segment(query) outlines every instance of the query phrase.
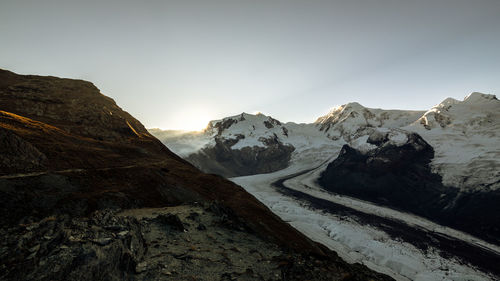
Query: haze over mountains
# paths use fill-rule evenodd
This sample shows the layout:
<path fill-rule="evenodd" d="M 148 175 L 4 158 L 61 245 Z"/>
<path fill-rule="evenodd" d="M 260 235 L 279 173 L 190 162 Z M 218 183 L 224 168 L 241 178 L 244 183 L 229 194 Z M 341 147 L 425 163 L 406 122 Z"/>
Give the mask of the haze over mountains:
<path fill-rule="evenodd" d="M 486 265 L 490 262 L 498 262 L 500 227 L 500 101 L 493 95 L 472 92 L 461 101 L 449 98 L 426 111 L 388 110 L 367 108 L 356 102 L 349 103 L 333 109 L 310 124 L 283 123 L 269 116 L 244 113 L 210 122 L 203 132 L 175 132 L 152 129 L 148 130 L 175 152 L 205 172 L 222 175 L 241 185 L 275 212 L 314 240 L 319 241 L 333 249 L 346 248 L 344 258 L 360 261 L 399 279 L 424 280 L 440 280 L 450 273 L 456 279 L 466 275 L 471 280 L 489 280 L 473 269 L 479 267 L 479 272 L 499 273 Z M 379 231 L 388 234 L 380 247 L 364 242 Z M 337 223 L 344 220 L 346 212 L 359 219 L 340 232 L 333 230 L 342 227 Z M 433 251 L 438 252 L 435 258 L 445 271 L 423 261 L 422 255 L 428 255 Z M 409 226 L 415 235 L 411 237 L 394 233 Z M 353 241 L 354 233 L 364 233 L 365 238 Z M 375 256 L 382 251 L 388 251 L 384 258 Z M 366 223 L 368 215 L 371 223 L 359 225 L 359 221 Z M 466 266 L 452 261 L 454 258 L 463 262 Z M 429 235 L 439 243 L 429 242 Z M 441 236 L 434 236 L 437 228 Z"/>

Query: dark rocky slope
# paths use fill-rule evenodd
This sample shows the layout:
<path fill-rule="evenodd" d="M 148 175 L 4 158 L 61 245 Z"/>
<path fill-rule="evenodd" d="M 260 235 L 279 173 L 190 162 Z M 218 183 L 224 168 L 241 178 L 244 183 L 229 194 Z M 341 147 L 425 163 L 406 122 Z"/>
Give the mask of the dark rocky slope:
<path fill-rule="evenodd" d="M 274 134 L 274 137 L 264 138 L 260 138 L 266 147 L 257 146 L 249 147 L 244 147 L 240 149 L 234 149 L 230 148 L 240 139 L 226 139 L 215 137 L 215 146 L 203 148 L 199 152 L 188 155 L 185 159 L 203 171 L 209 173 L 217 174 L 227 178 L 232 177 L 274 172 L 283 169 L 287 167 L 291 158 L 291 154 L 296 149 L 292 146 L 283 144 Z"/>
<path fill-rule="evenodd" d="M 365 280 L 369 279 L 382 280 L 381 276 L 371 272 L 359 265 L 346 265 L 339 259 L 333 256 L 320 258 L 316 256 L 285 250 L 277 244 L 264 240 L 250 231 L 219 204 L 196 204 L 162 208 L 144 208 L 119 211 L 115 210 L 97 210 L 87 217 L 71 217 L 67 215 L 51 216 L 35 222 L 0 229 L 3 238 L 0 244 L 0 280 L 189 280 Z"/>
<path fill-rule="evenodd" d="M 179 267 L 196 267 L 196 259 L 186 253 L 191 249 L 202 249 L 195 243 L 204 244 L 205 251 L 216 251 L 218 246 L 232 244 L 222 240 L 212 244 L 209 237 L 194 233 L 204 228 L 220 232 L 222 237 L 228 237 L 233 231 L 256 241 L 254 247 L 276 249 L 277 260 L 272 262 L 279 270 L 253 272 L 247 279 L 258 279 L 272 273 L 272 280 L 284 279 L 289 280 L 311 279 L 322 280 L 384 280 L 388 278 L 359 265 L 349 265 L 339 259 L 336 254 L 313 242 L 282 221 L 242 188 L 218 176 L 205 174 L 172 153 L 155 138 L 150 135 L 138 121 L 118 107 L 113 100 L 101 94 L 97 88 L 89 82 L 51 77 L 17 75 L 11 72 L 0 70 L 0 216 L 2 241 L 0 251 L 0 279 L 17 280 L 157 280 L 165 279 L 222 280 L 235 277 L 226 275 L 240 269 L 229 255 L 226 261 L 210 261 L 207 265 L 219 262 L 227 263 L 226 267 L 214 267 L 213 275 L 184 276 Z M 138 218 L 136 213 L 119 215 L 133 208 L 162 208 L 168 206 L 181 206 L 190 212 L 207 213 L 206 226 L 186 227 L 198 240 L 194 241 L 178 227 L 191 219 L 183 218 L 172 219 L 176 212 L 160 211 L 168 218 L 151 221 Z M 166 253 L 168 249 L 180 249 L 187 254 Z M 170 240 L 159 245 L 158 236 L 167 236 Z M 165 262 L 173 258 L 178 265 L 158 261 L 163 254 Z M 147 236 L 150 231 L 161 231 L 155 236 Z M 181 276 L 172 275 L 175 269 Z M 262 257 L 269 262 L 270 257 Z"/>
<path fill-rule="evenodd" d="M 456 188 L 443 186 L 441 176 L 432 172 L 429 164 L 434 156 L 434 149 L 418 135 L 414 133 L 408 133 L 406 143 L 401 145 L 395 144 L 386 135 L 375 133 L 369 136 L 368 142 L 378 147 L 364 153 L 345 144 L 338 156 L 321 175 L 318 183 L 329 191 L 347 195 L 410 212 L 430 219 L 439 223 L 465 231 L 489 241 L 500 244 L 500 203 L 500 192 L 496 191 L 482 192 L 461 192 Z"/>

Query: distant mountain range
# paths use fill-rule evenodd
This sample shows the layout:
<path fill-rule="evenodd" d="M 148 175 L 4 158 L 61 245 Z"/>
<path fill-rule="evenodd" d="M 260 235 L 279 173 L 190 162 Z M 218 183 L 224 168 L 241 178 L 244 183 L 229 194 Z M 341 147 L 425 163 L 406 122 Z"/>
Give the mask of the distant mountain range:
<path fill-rule="evenodd" d="M 287 167 L 294 158 L 304 157 L 304 151 L 317 147 L 326 147 L 330 152 L 322 160 L 330 158 L 332 153 L 338 153 L 345 143 L 363 151 L 373 146 L 366 142 L 369 135 L 376 131 L 399 129 L 404 131 L 417 133 L 434 148 L 436 152 L 431 164 L 432 170 L 442 175 L 444 184 L 466 189 L 489 189 L 494 190 L 500 187 L 500 172 L 496 165 L 500 156 L 500 101 L 493 95 L 472 93 L 462 101 L 449 98 L 427 111 L 390 110 L 366 108 L 355 102 L 337 107 L 311 124 L 283 123 L 269 116 L 261 114 L 255 115 L 244 113 L 219 120 L 210 121 L 206 129 L 201 132 L 192 132 L 152 129 L 148 130 L 175 152 L 206 172 L 216 173 L 228 177 L 273 172 Z"/>
<path fill-rule="evenodd" d="M 367 108 L 355 102 L 337 107 L 311 124 L 284 123 L 263 114 L 254 115 L 245 113 L 209 122 L 207 128 L 200 132 L 163 131 L 158 129 L 148 130 L 169 148 L 203 171 L 224 176 L 241 185 L 288 221 L 291 214 L 304 214 L 304 218 L 294 223 L 314 240 L 331 241 L 316 233 L 308 232 L 312 225 L 304 226 L 311 208 L 318 214 L 328 211 L 338 216 L 340 208 L 324 204 L 349 204 L 342 207 L 364 212 L 364 216 L 374 214 L 378 221 L 383 208 L 388 207 L 399 213 L 390 217 L 406 225 L 408 212 L 419 217 L 421 227 L 427 228 L 430 224 L 443 225 L 469 233 L 492 244 L 491 249 L 499 250 L 500 242 L 500 134 L 500 102 L 496 96 L 474 92 L 460 101 L 449 98 L 426 111 L 390 110 Z M 406 267 L 395 267 L 377 259 L 376 264 L 393 271 L 396 278 L 401 274 L 410 279 L 414 279 L 424 273 L 408 274 Z M 428 237 L 432 231 L 419 238 L 400 238 L 419 248 L 419 239 L 429 243 Z M 429 266 L 429 280 L 440 280 L 441 273 Z M 291 198 L 302 203 L 284 208 L 282 204 Z M 474 263 L 469 256 L 455 252 L 457 258 Z M 378 251 L 366 253 L 365 262 L 374 263 L 372 255 Z M 485 264 L 497 258 L 478 258 L 477 264 Z M 443 252 L 446 243 L 442 242 L 432 246 Z M 446 235 L 459 239 L 466 237 L 445 231 Z M 465 274 L 460 265 L 456 265 L 456 275 Z M 351 200 L 363 200 L 352 206 Z M 340 242 L 331 240 L 333 248 Z M 364 204 L 371 206 L 367 211 Z M 330 198 L 328 203 L 321 201 Z"/>

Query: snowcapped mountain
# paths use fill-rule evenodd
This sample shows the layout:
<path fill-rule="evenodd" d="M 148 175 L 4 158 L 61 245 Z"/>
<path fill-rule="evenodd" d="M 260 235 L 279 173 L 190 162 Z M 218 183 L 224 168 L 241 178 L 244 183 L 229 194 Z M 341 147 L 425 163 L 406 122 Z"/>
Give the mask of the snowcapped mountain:
<path fill-rule="evenodd" d="M 216 120 L 210 121 L 206 129 L 201 132 L 162 131 L 158 129 L 153 129 L 149 131 L 161 140 L 171 149 L 188 160 L 199 168 L 207 172 L 218 173 L 227 177 L 246 175 L 265 172 L 271 172 L 285 168 L 292 162 L 322 163 L 339 151 L 342 145 L 349 143 L 357 147 L 363 147 L 367 137 L 376 127 L 396 128 L 410 124 L 420 117 L 425 111 L 412 111 L 373 109 L 364 107 L 358 103 L 350 103 L 331 110 L 328 114 L 309 124 L 285 123 L 260 113 L 255 115 L 245 113 Z M 250 167 L 247 172 L 244 167 Z"/>
<path fill-rule="evenodd" d="M 235 140 L 235 144 L 231 146 L 231 149 L 241 149 L 245 147 L 254 147 L 252 146 L 264 147 L 268 146 L 268 139 L 275 139 L 284 144 L 292 146 L 299 152 L 314 147 L 320 147 L 326 144 L 332 144 L 331 140 L 313 124 L 299 124 L 291 122 L 283 123 L 271 117 L 260 113 L 255 115 L 243 113 L 239 115 L 225 118 L 221 120 L 211 121 L 205 131 L 205 135 L 209 135 L 213 138 L 222 138 L 228 140 Z"/>
<path fill-rule="evenodd" d="M 425 128 L 429 130 L 440 128 L 452 128 L 455 130 L 462 130 L 463 132 L 473 130 L 484 130 L 485 126 L 492 126 L 500 115 L 499 107 L 500 102 L 495 95 L 484 94 L 475 92 L 467 96 L 461 101 L 451 98 L 446 99 L 423 114 L 413 126 L 420 124 Z"/>
<path fill-rule="evenodd" d="M 432 162 L 433 170 L 443 176 L 443 183 L 448 186 L 453 186 L 468 190 L 474 189 L 485 190 L 495 190 L 500 188 L 500 170 L 499 166 L 500 152 L 500 101 L 493 95 L 482 94 L 477 92 L 469 95 L 462 101 L 449 98 L 432 108 L 416 121 L 402 129 L 415 132 L 419 134 L 434 147 L 435 156 Z"/>
<path fill-rule="evenodd" d="M 317 119 L 315 124 L 319 127 L 320 131 L 324 131 L 328 136 L 334 140 L 341 138 L 348 142 L 361 136 L 368 134 L 373 130 L 370 129 L 375 127 L 394 128 L 399 128 L 408 125 L 412 123 L 426 112 L 422 111 L 388 110 L 367 108 L 356 102 L 352 102 L 332 109 L 328 114 Z"/>
<path fill-rule="evenodd" d="M 219 120 L 210 121 L 206 129 L 201 132 L 165 131 L 151 128 L 150 132 L 161 140 L 172 150 L 207 172 L 218 173 L 228 177 L 270 172 L 285 168 L 292 162 L 301 161 L 316 164 L 329 160 L 345 143 L 364 152 L 374 147 L 367 142 L 368 136 L 378 130 L 398 129 L 417 133 L 434 148 L 435 154 L 431 162 L 432 170 L 442 176 L 444 185 L 467 189 L 488 189 L 495 190 L 500 187 L 500 169 L 496 168 L 500 157 L 500 101 L 493 95 L 471 93 L 462 102 L 450 97 L 427 111 L 390 110 L 367 108 L 358 103 L 353 102 L 334 108 L 325 115 L 320 117 L 313 123 L 307 124 L 285 123 L 260 113 L 255 115 L 244 113 Z M 253 167 L 246 172 L 244 167 Z M 210 167 L 216 164 L 217 168 Z"/>
<path fill-rule="evenodd" d="M 500 103 L 495 96 L 473 92 L 462 101 L 449 98 L 427 111 L 388 110 L 367 108 L 357 103 L 349 103 L 335 108 L 311 124 L 284 123 L 263 114 L 242 114 L 212 121 L 203 132 L 171 132 L 151 130 L 167 146 L 204 171 L 222 175 L 241 185 L 284 219 L 311 238 L 341 253 L 343 258 L 363 263 L 373 269 L 389 274 L 398 280 L 455 280 L 463 277 L 467 280 L 494 280 L 500 273 L 495 265 L 500 261 L 499 234 L 500 214 Z M 365 243 L 373 240 L 377 243 Z"/>
<path fill-rule="evenodd" d="M 219 120 L 211 121 L 205 130 L 198 136 L 198 140 L 204 140 L 204 147 L 186 156 L 186 159 L 202 170 L 212 173 L 220 174 L 227 177 L 231 177 L 272 172 L 286 168 L 290 162 L 304 161 L 303 157 L 310 157 L 319 150 L 330 151 L 337 148 L 337 144 L 328 139 L 326 135 L 311 124 L 283 123 L 269 116 L 261 114 L 252 115 L 244 113 Z M 190 133 L 183 136 L 183 142 L 187 136 L 191 137 L 198 133 Z M 302 156 L 301 160 L 294 158 Z"/>
<path fill-rule="evenodd" d="M 279 121 L 269 116 L 260 113 L 255 115 L 244 113 L 219 120 L 210 121 L 204 133 L 214 138 L 222 138 L 228 140 L 234 140 L 235 143 L 230 147 L 233 149 L 240 149 L 244 147 L 251 147 L 256 146 L 261 147 L 265 147 L 268 139 L 276 138 L 280 140 L 284 139 L 288 137 L 288 129 Z"/>

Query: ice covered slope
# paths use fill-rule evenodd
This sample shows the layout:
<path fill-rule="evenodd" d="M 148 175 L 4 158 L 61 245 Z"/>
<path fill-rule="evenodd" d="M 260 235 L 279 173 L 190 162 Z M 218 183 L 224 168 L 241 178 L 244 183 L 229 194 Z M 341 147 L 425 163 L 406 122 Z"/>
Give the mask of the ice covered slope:
<path fill-rule="evenodd" d="M 390 110 L 367 108 L 355 102 L 352 102 L 332 109 L 328 114 L 317 119 L 315 123 L 318 128 L 326 133 L 331 138 L 335 140 L 342 138 L 346 141 L 349 142 L 361 136 L 370 134 L 373 127 L 398 128 L 408 125 L 412 123 L 425 113 L 424 111 Z"/>
<path fill-rule="evenodd" d="M 432 162 L 433 170 L 443 176 L 443 181 L 445 185 L 468 189 L 495 190 L 500 188 L 500 102 L 495 96 L 475 92 L 469 95 L 462 101 L 449 98 L 429 110 L 420 118 L 402 129 L 417 132 L 435 149 L 435 157 Z"/>

